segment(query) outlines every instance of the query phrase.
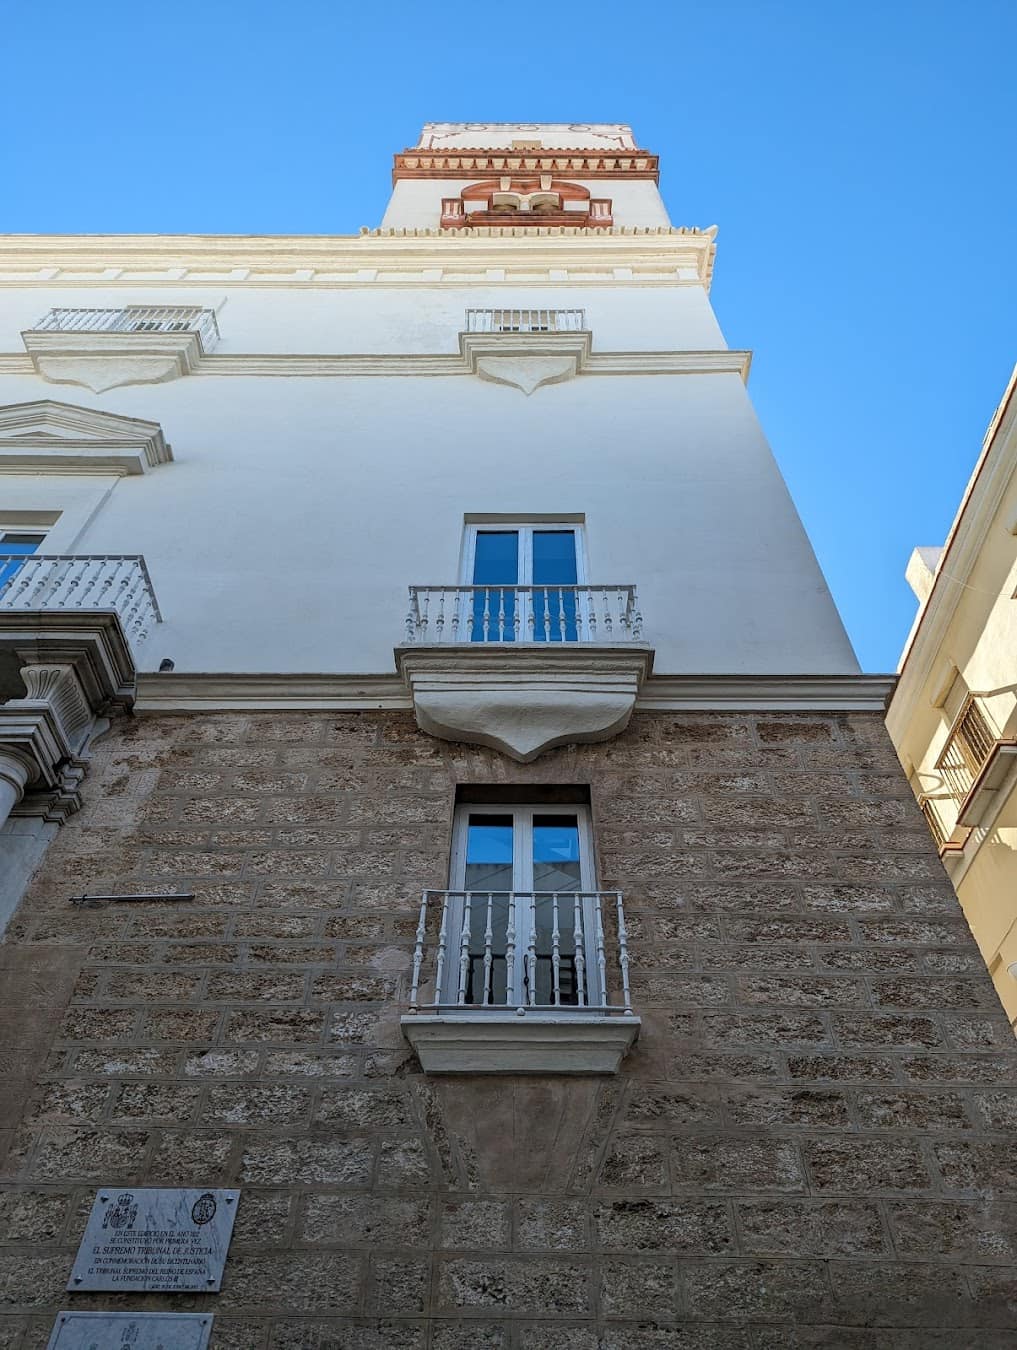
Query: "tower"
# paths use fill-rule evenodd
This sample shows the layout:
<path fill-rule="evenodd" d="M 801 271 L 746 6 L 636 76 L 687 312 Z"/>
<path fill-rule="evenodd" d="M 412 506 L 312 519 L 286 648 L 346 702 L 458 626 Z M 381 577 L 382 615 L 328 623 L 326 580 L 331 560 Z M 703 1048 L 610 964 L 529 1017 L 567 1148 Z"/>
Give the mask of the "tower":
<path fill-rule="evenodd" d="M 514 1346 L 819 1344 L 824 1335 L 887 1338 L 932 1323 L 956 1345 L 999 1324 L 1014 1217 L 983 1195 L 1007 1188 L 1013 1042 L 881 723 L 888 680 L 862 674 L 746 392 L 750 353 L 728 349 L 709 301 L 716 231 L 672 225 L 657 190 L 657 162 L 622 125 L 431 124 L 397 159 L 383 223 L 350 237 L 9 238 L 0 245 L 6 355 L 0 355 L 0 675 L 0 773 L 11 1067 L 4 1183 L 22 1230 L 6 1306 L 22 1345 L 42 1344 L 57 1313 L 84 1301 L 68 1292 L 82 1200 L 141 1187 L 186 1189 L 201 1220 L 240 1196 L 221 1291 L 192 1299 L 222 1345 Z M 149 1287 L 146 1309 L 180 1311 L 179 1294 Z"/>

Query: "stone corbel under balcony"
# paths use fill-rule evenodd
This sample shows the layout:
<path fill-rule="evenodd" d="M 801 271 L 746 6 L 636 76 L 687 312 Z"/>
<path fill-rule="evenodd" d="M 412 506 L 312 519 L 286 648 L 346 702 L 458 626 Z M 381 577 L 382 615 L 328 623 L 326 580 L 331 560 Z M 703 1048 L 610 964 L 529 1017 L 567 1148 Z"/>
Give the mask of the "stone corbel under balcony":
<path fill-rule="evenodd" d="M 459 336 L 460 349 L 470 371 L 483 379 L 516 387 L 527 396 L 543 385 L 565 381 L 579 374 L 589 362 L 593 335 L 589 330 L 543 332 L 461 332 Z"/>
<path fill-rule="evenodd" d="M 97 393 L 120 386 L 141 383 L 161 383 L 189 374 L 195 369 L 203 352 L 198 332 L 160 333 L 29 331 L 22 333 L 25 348 L 38 375 L 48 382 L 81 385 Z"/>
<path fill-rule="evenodd" d="M 425 1073 L 547 1073 L 614 1074 L 640 1032 L 640 1019 L 632 1014 L 616 1016 L 544 1013 L 481 1013 L 453 1016 L 412 1014 L 401 1017 L 402 1032 L 417 1055 Z"/>
<path fill-rule="evenodd" d="M 604 741 L 620 733 L 629 722 L 640 687 L 652 668 L 653 651 L 646 643 L 627 642 L 623 645 L 595 644 L 548 644 L 406 645 L 396 648 L 396 664 L 412 695 L 416 720 L 422 731 L 443 739 L 489 746 L 521 762 L 530 762 L 549 748 L 566 743 Z"/>
<path fill-rule="evenodd" d="M 99 718 L 115 708 L 129 706 L 133 699 L 136 672 L 117 614 L 99 612 L 0 612 L 0 693 L 13 695 L 0 704 L 0 824 L 9 814 L 39 816 L 59 823 L 81 807 L 80 786 L 87 769 L 87 744 Z"/>

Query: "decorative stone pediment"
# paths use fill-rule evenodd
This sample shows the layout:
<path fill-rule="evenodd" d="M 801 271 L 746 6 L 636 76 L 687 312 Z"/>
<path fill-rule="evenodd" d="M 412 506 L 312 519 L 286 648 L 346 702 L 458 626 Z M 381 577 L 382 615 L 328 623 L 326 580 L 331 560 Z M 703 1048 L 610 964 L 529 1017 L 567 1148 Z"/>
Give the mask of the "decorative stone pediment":
<path fill-rule="evenodd" d="M 200 335 L 196 332 L 104 332 L 27 330 L 21 336 L 37 374 L 48 382 L 78 384 L 99 393 L 118 386 L 142 383 L 160 383 L 186 375 L 195 369 L 203 353 Z"/>
<path fill-rule="evenodd" d="M 593 334 L 588 330 L 557 332 L 489 333 L 460 332 L 460 350 L 471 372 L 486 380 L 511 385 L 523 391 L 527 396 L 543 385 L 561 382 L 579 374 L 589 362 Z"/>
<path fill-rule="evenodd" d="M 50 400 L 0 406 L 0 471 L 43 473 L 91 473 L 122 476 L 141 474 L 172 459 L 172 452 L 158 423 Z"/>
<path fill-rule="evenodd" d="M 574 742 L 599 742 L 619 734 L 629 722 L 640 686 L 651 668 L 653 652 L 645 643 L 607 644 L 545 645 L 500 644 L 431 646 L 407 645 L 396 649 L 396 663 L 412 694 L 416 720 L 422 731 L 446 740 L 486 745 L 527 763 L 554 746 Z"/>

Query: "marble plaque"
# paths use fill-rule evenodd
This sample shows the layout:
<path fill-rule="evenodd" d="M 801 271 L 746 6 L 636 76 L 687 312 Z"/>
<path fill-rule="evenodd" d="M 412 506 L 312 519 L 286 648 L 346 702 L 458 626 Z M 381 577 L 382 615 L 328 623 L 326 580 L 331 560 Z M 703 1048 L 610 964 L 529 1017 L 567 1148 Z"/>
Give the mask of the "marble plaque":
<path fill-rule="evenodd" d="M 163 1189 L 112 1187 L 98 1191 L 68 1282 L 67 1290 L 209 1292 L 219 1291 L 239 1198 L 237 1190 Z"/>
<path fill-rule="evenodd" d="M 202 1314 L 78 1312 L 67 1311 L 59 1313 L 46 1350 L 169 1350 L 206 1350 L 212 1325 L 212 1315 Z"/>

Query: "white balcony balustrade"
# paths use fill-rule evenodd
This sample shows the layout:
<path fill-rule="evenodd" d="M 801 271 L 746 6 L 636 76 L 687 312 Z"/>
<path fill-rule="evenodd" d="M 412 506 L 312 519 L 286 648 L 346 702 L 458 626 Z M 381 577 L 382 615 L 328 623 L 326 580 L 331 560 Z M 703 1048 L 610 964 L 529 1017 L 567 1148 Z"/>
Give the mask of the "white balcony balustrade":
<path fill-rule="evenodd" d="M 410 608 L 406 623 L 407 644 L 528 644 L 625 643 L 642 641 L 642 620 L 634 585 L 595 586 L 583 585 L 476 585 L 468 586 L 410 586 Z"/>
<path fill-rule="evenodd" d="M 428 890 L 422 894 L 407 1015 L 403 1019 L 403 1030 L 428 1072 L 614 1072 L 641 1027 L 631 1004 L 627 934 L 622 895 L 618 892 L 505 892 Z"/>
<path fill-rule="evenodd" d="M 508 892 L 428 890 L 422 893 L 409 1006 L 439 1012 L 499 1010 L 621 1014 L 632 1015 L 627 937 L 621 892 Z M 434 947 L 432 1000 L 420 1004 L 420 983 L 426 952 L 429 911 L 440 905 L 440 921 Z M 614 959 L 617 969 L 617 997 L 611 998 L 604 910 L 609 907 L 616 930 Z"/>
<path fill-rule="evenodd" d="M 128 306 L 114 309 L 82 308 L 56 308 L 49 311 L 30 331 L 39 332 L 57 332 L 141 334 L 166 333 L 198 333 L 205 353 L 211 351 L 219 340 L 219 332 L 214 311 L 195 306 Z"/>
<path fill-rule="evenodd" d="M 558 309 L 538 308 L 516 309 L 470 309 L 466 311 L 466 333 L 526 333 L 579 332 L 585 330 L 585 312 L 581 309 Z"/>
<path fill-rule="evenodd" d="M 140 556 L 13 555 L 0 553 L 0 613 L 10 614 L 40 612 L 54 615 L 103 611 L 116 613 L 129 645 L 133 652 L 144 642 L 161 616 L 144 558 Z"/>

